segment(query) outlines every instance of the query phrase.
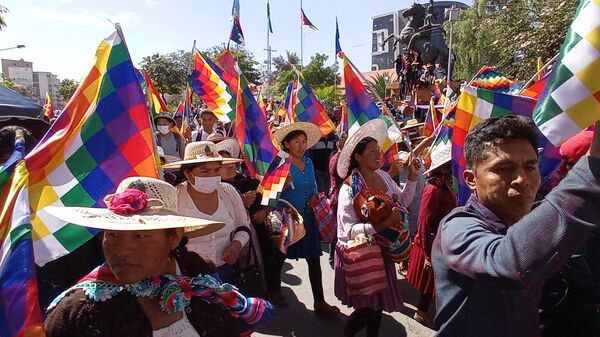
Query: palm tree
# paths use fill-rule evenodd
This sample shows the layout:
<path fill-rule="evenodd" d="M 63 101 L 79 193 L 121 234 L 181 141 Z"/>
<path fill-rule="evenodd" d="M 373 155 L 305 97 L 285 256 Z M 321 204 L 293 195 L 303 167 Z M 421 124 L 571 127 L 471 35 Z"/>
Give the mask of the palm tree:
<path fill-rule="evenodd" d="M 375 93 L 382 99 L 386 96 L 386 87 L 389 82 L 391 77 L 391 73 L 385 72 L 374 76 L 369 80 L 367 80 L 366 86 L 372 97 L 376 101 L 378 100 Z"/>
<path fill-rule="evenodd" d="M 1 31 L 3 27 L 6 27 L 6 22 L 4 18 L 4 14 L 8 13 L 8 9 L 4 6 L 0 5 L 0 29 Z"/>

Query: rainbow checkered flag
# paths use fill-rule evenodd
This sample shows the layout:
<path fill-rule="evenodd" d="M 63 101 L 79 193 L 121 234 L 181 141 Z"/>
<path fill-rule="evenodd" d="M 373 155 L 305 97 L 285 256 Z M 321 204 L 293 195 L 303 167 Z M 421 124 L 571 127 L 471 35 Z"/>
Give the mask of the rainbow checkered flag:
<path fill-rule="evenodd" d="M 334 130 L 335 126 L 321 103 L 314 94 L 310 86 L 301 78 L 299 78 L 289 84 L 286 91 L 286 101 L 293 117 L 293 121 L 310 122 L 318 126 L 320 129 L 322 136 L 326 136 Z"/>
<path fill-rule="evenodd" d="M 500 117 L 512 113 L 531 117 L 537 100 L 528 97 L 511 95 L 497 91 L 492 91 L 464 85 L 456 109 L 456 115 L 452 135 L 452 158 L 453 173 L 458 185 L 459 205 L 464 205 L 468 199 L 471 193 L 464 180 L 463 173 L 466 168 L 466 161 L 464 155 L 464 147 L 467 135 L 478 124 L 487 119 L 494 117 Z M 562 162 L 559 151 L 544 135 L 540 134 L 538 141 L 538 145 L 541 150 L 539 168 L 544 182 L 552 175 Z"/>
<path fill-rule="evenodd" d="M 553 70 L 549 81 L 536 106 L 533 118 L 536 124 L 552 143 L 558 146 L 570 138 L 600 119 L 600 1 L 582 0 L 569 30 L 565 41 L 561 49 L 559 60 Z"/>
<path fill-rule="evenodd" d="M 101 43 L 97 49 L 95 63 L 89 74 L 81 83 L 60 115 L 37 146 L 25 159 L 29 175 L 29 201 L 32 212 L 31 224 L 36 263 L 42 265 L 76 249 L 99 231 L 63 222 L 47 213 L 44 207 L 52 206 L 106 207 L 102 199 L 107 195 L 114 192 L 121 181 L 129 176 L 142 176 L 157 177 L 154 140 L 145 99 L 126 45 L 119 33 L 115 32 Z"/>
<path fill-rule="evenodd" d="M 232 75 L 222 69 L 201 52 L 196 51 L 195 56 L 194 68 L 192 72 L 188 77 L 189 84 L 194 91 L 201 99 L 215 114 L 219 120 L 226 123 L 234 120 L 236 112 L 237 82 Z"/>
<path fill-rule="evenodd" d="M 32 240 L 32 232 L 28 193 L 28 174 L 24 159 L 25 144 L 22 131 L 18 130 L 13 153 L 7 162 L 0 169 L 0 231 L 1 235 L 0 276 L 0 336 L 23 336 L 40 337 L 45 336 L 43 332 L 43 321 L 40 306 L 38 300 L 38 292 Z"/>
<path fill-rule="evenodd" d="M 286 159 L 288 154 L 280 150 L 274 145 L 273 138 L 266 117 L 251 91 L 245 78 L 242 74 L 239 79 L 239 83 L 235 122 L 236 130 L 236 135 L 244 156 L 244 160 L 250 174 L 261 181 L 258 192 L 263 194 L 262 205 L 272 204 L 278 198 L 282 190 L 290 168 L 290 161 Z"/>
<path fill-rule="evenodd" d="M 496 91 L 500 91 L 506 93 L 517 93 L 523 86 L 525 84 L 519 81 L 511 80 L 506 77 L 496 70 L 489 66 L 484 65 L 478 72 L 474 79 L 470 84 L 471 86 Z"/>
<path fill-rule="evenodd" d="M 347 106 L 346 113 L 347 117 L 346 122 L 349 136 L 358 130 L 360 126 L 372 119 L 379 118 L 383 119 L 386 123 L 388 127 L 387 132 L 388 136 L 385 140 L 381 147 L 384 157 L 384 162 L 390 164 L 394 156 L 398 151 L 394 145 L 401 135 L 400 131 L 393 122 L 392 117 L 382 113 L 367 91 L 364 85 L 360 80 L 352 68 L 349 61 L 343 52 L 339 55 L 343 59 L 344 65 L 344 72 L 345 94 Z M 393 151 L 390 153 L 386 152 Z"/>

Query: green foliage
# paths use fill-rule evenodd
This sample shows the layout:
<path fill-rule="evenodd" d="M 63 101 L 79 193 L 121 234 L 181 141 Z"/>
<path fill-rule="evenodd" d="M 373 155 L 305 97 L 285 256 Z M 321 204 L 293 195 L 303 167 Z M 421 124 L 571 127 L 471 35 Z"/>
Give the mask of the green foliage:
<path fill-rule="evenodd" d="M 0 30 L 3 30 L 1 29 L 7 26 L 4 14 L 8 13 L 9 11 L 7 7 L 0 5 Z"/>
<path fill-rule="evenodd" d="M 455 79 L 464 79 L 468 80 L 485 64 L 491 65 L 506 75 L 527 81 L 537 70 L 537 58 L 540 57 L 544 63 L 548 61 L 558 53 L 574 16 L 579 1 L 571 0 L 510 0 L 506 1 L 490 0 L 474 0 L 473 6 L 469 9 L 461 12 L 459 21 L 454 24 L 454 50 L 457 55 L 457 61 L 454 69 Z M 448 32 L 450 27 L 445 27 Z"/>
<path fill-rule="evenodd" d="M 280 96 L 283 96 L 288 83 L 296 79 L 297 75 L 294 69 L 301 70 L 303 77 L 309 86 L 314 90 L 331 86 L 339 83 L 337 72 L 337 65 L 325 66 L 324 64 L 329 57 L 324 54 L 315 54 L 308 65 L 302 69 L 298 65 L 299 60 L 295 54 L 288 52 L 288 57 L 286 61 L 281 57 L 275 58 L 276 72 L 275 93 Z"/>
<path fill-rule="evenodd" d="M 140 64 L 141 69 L 147 71 L 153 83 L 162 95 L 177 95 L 182 93 L 185 88 L 186 80 L 191 60 L 191 53 L 180 50 L 164 55 L 156 54 L 149 56 L 143 58 Z"/>
<path fill-rule="evenodd" d="M 66 101 L 67 103 L 77 88 L 79 84 L 73 80 L 71 79 L 63 79 L 60 83 L 60 88 L 58 89 L 58 93 L 66 105 Z"/>
<path fill-rule="evenodd" d="M 332 86 L 328 86 L 319 88 L 313 88 L 313 92 L 319 100 L 321 100 L 325 107 L 325 110 L 331 115 L 335 107 L 339 106 L 341 95 L 341 91 L 337 90 L 336 86 L 330 85 Z"/>
<path fill-rule="evenodd" d="M 0 73 L 0 84 L 8 88 L 13 88 L 15 85 L 14 81 L 8 76 L 3 73 Z"/>
<path fill-rule="evenodd" d="M 266 83 L 272 83 L 276 82 L 280 75 L 282 71 L 292 71 L 293 67 L 299 68 L 300 63 L 300 59 L 295 52 L 286 51 L 286 57 L 278 56 L 272 59 L 272 72 L 269 77 L 265 70 L 264 74 L 264 78 Z"/>
<path fill-rule="evenodd" d="M 366 86 L 374 101 L 378 101 L 377 94 L 382 99 L 386 97 L 386 87 L 392 77 L 392 74 L 388 72 L 384 72 L 376 75 L 371 78 L 367 80 Z"/>
<path fill-rule="evenodd" d="M 245 49 L 242 48 L 238 49 L 231 49 L 231 51 L 235 57 L 240 68 L 242 72 L 245 76 L 249 83 L 257 84 L 261 84 L 261 74 L 257 67 L 260 63 L 255 60 L 253 53 Z M 214 46 L 205 51 L 205 54 L 213 60 L 215 60 L 218 56 L 224 52 L 225 48 L 218 46 Z"/>

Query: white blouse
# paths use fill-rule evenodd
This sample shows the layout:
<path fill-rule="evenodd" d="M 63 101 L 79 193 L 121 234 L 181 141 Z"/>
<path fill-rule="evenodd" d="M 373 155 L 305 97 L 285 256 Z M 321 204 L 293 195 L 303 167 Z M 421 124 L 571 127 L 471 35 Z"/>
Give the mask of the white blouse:
<path fill-rule="evenodd" d="M 178 213 L 183 216 L 195 217 L 225 223 L 225 227 L 211 234 L 194 238 L 189 238 L 187 249 L 197 253 L 204 259 L 213 262 L 218 268 L 226 263 L 222 259 L 224 248 L 232 242 L 232 233 L 240 226 L 249 226 L 250 222 L 240 197 L 230 184 L 221 183 L 218 189 L 219 198 L 217 210 L 212 214 L 207 214 L 202 212 L 197 208 L 187 190 L 187 184 L 185 183 L 178 186 Z M 238 240 L 244 247 L 249 240 L 249 235 L 245 232 L 237 232 L 233 237 L 234 240 Z M 239 212 L 240 208 L 243 213 Z"/>

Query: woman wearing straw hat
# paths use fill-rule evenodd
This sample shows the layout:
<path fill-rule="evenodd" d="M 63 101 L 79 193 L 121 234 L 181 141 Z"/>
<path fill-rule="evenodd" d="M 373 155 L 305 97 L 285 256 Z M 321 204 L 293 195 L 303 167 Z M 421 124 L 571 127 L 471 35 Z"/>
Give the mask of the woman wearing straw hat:
<path fill-rule="evenodd" d="M 287 258 L 295 259 L 302 258 L 307 260 L 309 271 L 309 276 L 314 302 L 314 310 L 316 314 L 326 316 L 336 316 L 340 309 L 325 302 L 322 281 L 322 273 L 320 263 L 322 252 L 319 233 L 312 208 L 318 200 L 314 168 L 311 160 L 304 156 L 307 149 L 315 145 L 321 137 L 320 130 L 315 124 L 306 122 L 294 122 L 278 129 L 274 134 L 275 142 L 281 149 L 289 154 L 292 160 L 292 164 L 290 168 L 290 175 L 286 181 L 286 185 L 280 197 L 289 202 L 303 217 L 306 235 L 296 243 L 288 247 Z"/>
<path fill-rule="evenodd" d="M 407 275 L 407 279 L 419 292 L 419 300 L 417 306 L 417 310 L 414 315 L 414 319 L 423 324 L 431 324 L 432 320 L 427 315 L 428 310 L 434 295 L 434 281 L 431 263 L 431 251 L 433 242 L 437 233 L 439 222 L 453 209 L 457 206 L 457 198 L 452 188 L 451 151 L 451 142 L 442 143 L 433 148 L 431 155 L 432 164 L 425 173 L 430 176 L 423 190 L 417 224 L 417 233 L 413 241 Z"/>
<path fill-rule="evenodd" d="M 176 336 L 239 336 L 232 316 L 240 316 L 250 323 L 256 320 L 244 306 L 250 305 L 255 310 L 266 310 L 263 320 L 269 319 L 273 309 L 269 303 L 256 299 L 244 297 L 228 285 L 224 285 L 208 275 L 215 272 L 214 265 L 209 264 L 196 254 L 186 251 L 186 236 L 193 237 L 207 235 L 222 228 L 224 224 L 197 218 L 177 216 L 177 194 L 175 188 L 161 180 L 145 177 L 133 177 L 122 180 L 115 193 L 104 198 L 108 208 L 58 207 L 47 207 L 48 213 L 64 221 L 83 226 L 104 230 L 102 244 L 107 263 L 97 268 L 55 299 L 50 306 L 45 325 L 46 336 Z"/>
<path fill-rule="evenodd" d="M 346 245 L 359 234 L 365 234 L 372 235 L 389 227 L 403 222 L 403 216 L 400 210 L 394 208 L 391 214 L 378 223 L 361 222 L 355 211 L 353 198 L 362 190 L 367 188 L 381 191 L 392 197 L 396 196 L 399 203 L 403 206 L 410 204 L 414 194 L 419 164 L 419 160 L 413 160 L 413 164 L 409 166 L 409 175 L 404 190 L 400 188 L 387 173 L 381 170 L 381 154 L 380 145 L 387 135 L 385 120 L 375 119 L 366 123 L 348 138 L 341 152 L 337 167 L 338 175 L 346 180 L 339 191 L 337 220 L 338 226 L 338 239 L 334 263 L 335 275 L 335 295 L 343 303 L 355 309 L 349 318 L 344 329 L 344 336 L 353 336 L 366 327 L 368 337 L 378 335 L 383 310 L 390 312 L 399 311 L 403 308 L 403 301 L 393 262 L 385 260 L 385 268 L 387 287 L 381 291 L 368 296 L 362 295 L 349 295 L 347 288 L 343 266 L 343 258 Z"/>
<path fill-rule="evenodd" d="M 232 185 L 222 182 L 220 173 L 222 164 L 242 162 L 240 159 L 224 158 L 219 155 L 214 143 L 206 141 L 188 143 L 185 149 L 184 160 L 163 166 L 163 168 L 178 168 L 181 174 L 187 180 L 177 186 L 178 198 L 178 210 L 181 215 L 201 218 L 226 223 L 224 228 L 210 235 L 200 238 L 190 239 L 189 250 L 196 252 L 204 258 L 213 262 L 217 267 L 220 278 L 226 282 L 230 282 L 233 275 L 233 266 L 237 261 L 241 250 L 249 241 L 251 232 L 249 219 L 240 196 Z"/>

